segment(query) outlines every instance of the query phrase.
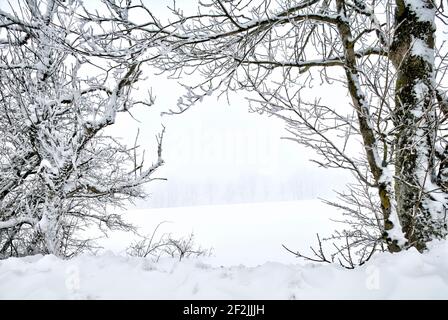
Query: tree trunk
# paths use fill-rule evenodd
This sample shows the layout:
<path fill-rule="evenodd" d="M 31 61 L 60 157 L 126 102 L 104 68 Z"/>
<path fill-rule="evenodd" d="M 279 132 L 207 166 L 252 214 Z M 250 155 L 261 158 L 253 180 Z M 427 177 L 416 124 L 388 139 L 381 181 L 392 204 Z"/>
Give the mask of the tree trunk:
<path fill-rule="evenodd" d="M 409 246 L 414 246 L 420 251 L 424 250 L 428 241 L 443 235 L 445 227 L 444 219 L 446 194 L 434 194 L 433 190 L 437 189 L 437 175 L 435 171 L 435 152 L 434 147 L 437 130 L 434 94 L 434 75 L 435 9 L 431 0 L 396 0 L 395 25 L 394 37 L 390 52 L 391 59 L 397 71 L 395 98 L 395 115 L 393 120 L 396 128 L 395 181 L 395 194 L 398 216 Z"/>
<path fill-rule="evenodd" d="M 337 0 L 338 12 L 345 17 L 340 20 L 337 26 L 344 46 L 345 60 L 345 71 L 349 92 L 358 117 L 358 121 L 370 171 L 378 187 L 378 194 L 380 199 L 381 209 L 384 220 L 384 232 L 383 237 L 390 252 L 399 252 L 405 244 L 405 241 L 394 204 L 393 198 L 392 177 L 388 174 L 387 165 L 380 157 L 378 149 L 378 142 L 375 135 L 371 116 L 370 107 L 360 85 L 357 68 L 357 59 L 354 46 L 353 37 L 349 20 L 344 13 L 344 0 Z"/>

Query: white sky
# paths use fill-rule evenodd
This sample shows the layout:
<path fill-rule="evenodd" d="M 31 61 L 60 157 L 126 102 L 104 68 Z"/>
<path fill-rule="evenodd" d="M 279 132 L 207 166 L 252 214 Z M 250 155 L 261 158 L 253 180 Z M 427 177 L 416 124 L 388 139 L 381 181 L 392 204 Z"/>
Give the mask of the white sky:
<path fill-rule="evenodd" d="M 174 108 L 177 100 L 183 91 L 176 80 L 169 80 L 164 77 L 148 74 L 148 80 L 139 84 L 143 90 L 150 86 L 156 97 L 156 103 L 152 108 L 134 108 L 133 115 L 139 122 L 135 121 L 128 115 L 121 115 L 114 129 L 113 133 L 131 143 L 140 127 L 140 143 L 146 150 L 148 156 L 154 156 L 155 136 L 160 129 L 162 123 L 167 127 L 163 147 L 165 164 L 157 176 L 168 178 L 167 182 L 156 182 L 148 187 L 152 195 L 146 202 L 139 203 L 139 207 L 158 207 L 287 200 L 307 199 L 319 197 L 332 197 L 332 189 L 341 189 L 347 180 L 345 173 L 316 168 L 309 160 L 312 155 L 309 150 L 293 142 L 279 139 L 286 134 L 283 121 L 275 118 L 249 113 L 247 103 L 243 97 L 244 93 L 230 99 L 230 104 L 223 98 L 218 100 L 212 96 L 180 115 L 170 116 L 160 116 L 161 112 Z"/>
<path fill-rule="evenodd" d="M 181 115 L 160 117 L 161 112 L 176 108 L 177 99 L 184 91 L 176 80 L 170 80 L 162 76 L 157 76 L 149 72 L 147 81 L 139 86 L 144 90 L 150 86 L 157 99 L 151 110 L 142 108 L 134 110 L 133 114 L 141 123 L 137 123 L 128 116 L 122 116 L 117 123 L 116 132 L 131 142 L 140 126 L 141 145 L 154 155 L 154 137 L 163 122 L 166 127 L 166 134 L 164 142 L 164 159 L 166 163 L 157 176 L 168 178 L 167 182 L 156 182 L 148 186 L 151 195 L 148 200 L 138 203 L 138 207 L 163 207 L 271 201 L 284 201 L 334 196 L 333 190 L 342 188 L 347 180 L 347 173 L 321 169 L 309 161 L 312 155 L 309 150 L 293 142 L 279 139 L 287 134 L 282 121 L 276 118 L 250 113 L 242 92 L 232 97 L 229 105 L 224 97 L 218 100 L 216 96 L 207 97 L 202 102 Z M 166 16 L 167 12 L 166 5 L 172 6 L 172 0 L 143 1 L 160 16 Z M 177 6 L 189 13 L 196 13 L 197 0 L 177 0 Z M 344 99 L 335 87 L 333 91 L 327 87 L 324 95 L 332 101 L 338 96 Z M 183 83 L 195 82 L 190 76 L 182 79 Z"/>
<path fill-rule="evenodd" d="M 156 104 L 150 108 L 139 107 L 132 111 L 133 115 L 139 122 L 134 121 L 129 115 L 120 115 L 112 133 L 130 144 L 133 143 L 137 129 L 140 128 L 140 144 L 146 151 L 147 159 L 151 160 L 155 153 L 155 136 L 161 129 L 163 123 L 166 127 L 163 158 L 167 162 L 157 175 L 167 179 L 167 182 L 156 182 L 148 186 L 151 196 L 148 200 L 138 203 L 138 207 L 161 207 L 252 202 L 294 200 L 333 196 L 332 189 L 340 189 L 345 183 L 347 174 L 319 168 L 309 161 L 310 151 L 289 140 L 279 140 L 286 135 L 283 122 L 275 118 L 249 113 L 247 104 L 242 93 L 231 98 L 230 106 L 224 98 L 217 101 L 215 96 L 209 97 L 183 114 L 176 116 L 160 116 L 161 112 L 175 107 L 177 99 L 184 92 L 175 80 L 169 80 L 162 76 L 156 76 L 150 69 L 146 74 L 148 79 L 139 84 L 142 93 L 151 88 L 156 97 Z M 172 4 L 172 0 L 143 1 L 154 9 L 154 13 L 162 16 L 167 13 L 165 7 Z M 196 0 L 178 0 L 176 4 L 194 13 L 196 9 Z M 325 87 L 326 97 L 334 100 L 338 94 L 336 89 L 328 91 Z M 0 0 L 0 8 L 8 10 L 8 2 L 13 5 L 14 1 Z M 95 6 L 95 1 L 84 1 L 90 7 Z M 181 81 L 188 82 L 189 78 L 185 77 Z"/>

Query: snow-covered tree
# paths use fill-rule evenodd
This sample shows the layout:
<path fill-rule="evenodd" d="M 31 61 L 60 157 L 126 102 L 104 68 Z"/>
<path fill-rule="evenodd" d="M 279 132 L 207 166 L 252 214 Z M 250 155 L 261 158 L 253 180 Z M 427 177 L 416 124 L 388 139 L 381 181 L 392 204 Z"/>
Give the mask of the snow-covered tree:
<path fill-rule="evenodd" d="M 129 23 L 129 28 L 137 28 L 151 37 L 156 33 L 164 36 L 159 51 L 158 66 L 176 76 L 195 71 L 202 76 L 202 81 L 196 84 L 186 83 L 187 92 L 173 113 L 182 112 L 197 101 L 214 92 L 225 93 L 229 91 L 246 90 L 252 109 L 285 119 L 293 140 L 313 149 L 319 157 L 316 162 L 323 167 L 349 169 L 360 183 L 344 196 L 346 204 L 337 204 L 359 219 L 357 231 L 365 230 L 368 221 L 380 235 L 371 239 L 371 247 L 383 242 L 392 253 L 412 246 L 422 251 L 431 239 L 445 237 L 447 233 L 448 169 L 448 142 L 446 138 L 448 101 L 445 91 L 447 66 L 446 27 L 448 20 L 443 1 L 421 0 L 372 1 L 350 0 L 208 0 L 199 2 L 198 14 L 186 15 L 174 2 L 172 8 L 173 17 L 167 22 L 150 15 L 146 23 Z M 346 107 L 337 101 L 323 101 L 324 93 L 309 88 L 328 85 L 337 86 L 347 92 Z"/>
<path fill-rule="evenodd" d="M 144 166 L 141 152 L 137 150 L 138 146 L 127 146 L 107 134 L 105 129 L 114 124 L 118 113 L 127 111 L 138 103 L 149 104 L 153 101 L 136 101 L 131 94 L 134 84 L 141 79 L 140 64 L 134 61 L 132 49 L 113 41 L 102 41 L 102 36 L 116 32 L 89 18 L 81 1 L 26 0 L 14 2 L 8 10 L 0 10 L 0 258 L 38 253 L 50 253 L 63 257 L 69 257 L 90 246 L 89 239 L 82 236 L 82 232 L 96 225 L 103 231 L 115 228 L 128 230 L 133 227 L 122 220 L 119 215 L 109 213 L 110 207 L 123 205 L 125 201 L 145 196 L 142 185 L 154 179 L 153 172 L 164 163 L 161 157 L 162 134 L 158 138 L 157 161 L 149 166 Z"/>

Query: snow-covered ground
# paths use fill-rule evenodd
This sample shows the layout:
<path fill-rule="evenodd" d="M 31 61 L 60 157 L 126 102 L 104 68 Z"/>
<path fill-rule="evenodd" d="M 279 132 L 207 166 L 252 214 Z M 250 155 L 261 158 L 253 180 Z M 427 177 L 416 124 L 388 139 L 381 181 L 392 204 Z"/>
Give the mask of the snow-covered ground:
<path fill-rule="evenodd" d="M 315 232 L 326 234 L 338 226 L 327 219 L 337 217 L 337 212 L 317 201 L 308 201 L 179 208 L 133 210 L 126 213 L 127 218 L 140 227 L 140 234 L 150 233 L 160 221 L 172 221 L 161 226 L 160 233 L 169 232 L 176 236 L 185 235 L 194 230 L 196 243 L 204 247 L 213 247 L 213 256 L 179 260 L 170 258 L 163 258 L 156 262 L 149 259 L 125 256 L 125 250 L 136 236 L 115 231 L 100 243 L 106 248 L 95 255 L 82 255 L 66 262 L 53 256 L 38 256 L 0 260 L 0 299 L 330 299 L 448 299 L 448 242 L 439 242 L 432 245 L 431 251 L 422 255 L 414 250 L 394 255 L 386 253 L 375 256 L 368 264 L 353 270 L 348 270 L 336 265 L 313 264 L 298 260 L 281 248 L 281 244 L 306 251 L 309 245 L 314 243 Z"/>
<path fill-rule="evenodd" d="M 309 249 L 310 244 L 315 244 L 317 232 L 324 235 L 329 235 L 335 228 L 342 227 L 329 219 L 340 217 L 339 212 L 318 200 L 302 200 L 302 201 L 222 205 L 130 210 L 125 213 L 124 218 L 139 227 L 138 232 L 143 235 L 151 235 L 155 227 L 161 222 L 166 221 L 160 227 L 156 236 L 165 233 L 170 233 L 175 237 L 184 237 L 193 231 L 194 235 L 194 242 L 204 248 L 212 248 L 214 254 L 205 262 L 218 266 L 228 266 L 242 264 L 246 266 L 254 266 L 267 262 L 296 263 L 297 259 L 281 247 L 283 244 L 294 249 Z M 114 232 L 99 242 L 103 247 L 117 254 L 125 254 L 126 249 L 136 238 L 133 234 L 124 232 Z"/>
<path fill-rule="evenodd" d="M 141 258 L 133 258 L 115 255 L 111 253 L 95 256 L 81 256 L 65 262 L 53 256 L 37 256 L 18 259 L 13 258 L 0 262 L 0 298 L 17 299 L 330 299 L 448 299 L 448 243 L 438 243 L 433 246 L 431 253 L 421 255 L 413 249 L 400 255 L 382 254 L 377 256 L 367 265 L 354 270 L 348 270 L 332 265 L 297 265 L 268 262 L 256 267 L 235 266 L 231 267 L 213 267 L 197 259 L 190 259 L 179 262 L 172 259 L 163 259 L 157 263 Z"/>

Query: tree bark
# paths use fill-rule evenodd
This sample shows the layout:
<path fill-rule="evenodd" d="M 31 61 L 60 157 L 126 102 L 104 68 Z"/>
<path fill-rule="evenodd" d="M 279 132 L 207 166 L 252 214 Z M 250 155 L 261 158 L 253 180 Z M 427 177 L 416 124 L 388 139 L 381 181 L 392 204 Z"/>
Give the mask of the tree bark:
<path fill-rule="evenodd" d="M 431 0 L 412 1 L 404 0 L 396 0 L 395 25 L 394 39 L 390 51 L 390 57 L 397 71 L 397 75 L 395 91 L 395 115 L 393 120 L 396 128 L 395 181 L 395 194 L 398 216 L 409 246 L 415 246 L 420 252 L 426 248 L 426 243 L 435 237 L 441 236 L 444 223 L 440 216 L 443 212 L 442 204 L 431 194 L 431 189 L 437 186 L 436 175 L 434 166 L 435 155 L 434 148 L 436 133 L 435 123 L 434 82 L 434 73 L 435 9 Z"/>

